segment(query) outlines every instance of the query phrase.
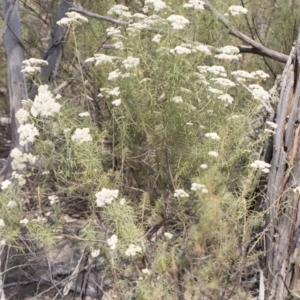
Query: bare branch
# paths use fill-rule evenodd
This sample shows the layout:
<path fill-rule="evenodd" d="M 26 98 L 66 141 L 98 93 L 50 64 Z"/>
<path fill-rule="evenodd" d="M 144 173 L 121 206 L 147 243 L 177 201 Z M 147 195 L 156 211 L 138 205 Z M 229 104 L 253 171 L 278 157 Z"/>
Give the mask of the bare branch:
<path fill-rule="evenodd" d="M 230 34 L 240 39 L 251 46 L 255 49 L 255 53 L 254 50 L 248 53 L 253 53 L 268 57 L 277 61 L 284 63 L 286 63 L 288 59 L 288 56 L 279 52 L 269 49 L 240 32 L 230 23 L 228 19 L 227 19 L 214 8 L 208 0 L 204 0 L 205 4 L 205 7 L 214 14 L 223 25 L 229 30 L 229 34 Z"/>

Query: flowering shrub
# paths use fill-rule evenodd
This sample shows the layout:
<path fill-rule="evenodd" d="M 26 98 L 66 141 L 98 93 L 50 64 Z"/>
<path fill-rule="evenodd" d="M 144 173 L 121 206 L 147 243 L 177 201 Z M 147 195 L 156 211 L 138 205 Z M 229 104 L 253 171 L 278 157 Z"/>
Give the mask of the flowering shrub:
<path fill-rule="evenodd" d="M 29 237 L 45 244 L 53 244 L 54 225 L 49 226 L 48 218 L 68 220 L 66 209 L 78 206 L 75 216 L 82 216 L 87 219 L 86 225 L 80 229 L 77 240 L 83 242 L 93 260 L 104 260 L 108 267 L 106 276 L 131 299 L 140 294 L 154 295 L 154 299 L 167 299 L 178 294 L 177 286 L 187 286 L 186 300 L 192 294 L 199 295 L 207 293 L 215 299 L 218 285 L 226 290 L 228 274 L 233 273 L 244 263 L 239 255 L 242 240 L 249 240 L 252 224 L 247 205 L 241 205 L 244 195 L 235 191 L 233 182 L 238 180 L 235 164 L 241 160 L 246 161 L 240 173 L 245 177 L 254 173 L 252 168 L 268 173 L 270 164 L 252 160 L 251 151 L 257 147 L 258 142 L 248 145 L 242 142 L 252 114 L 262 101 L 269 101 L 270 95 L 262 85 L 269 75 L 251 63 L 248 71 L 242 70 L 249 63 L 242 58 L 238 48 L 230 45 L 231 40 L 209 46 L 199 42 L 206 40 L 215 43 L 209 36 L 204 37 L 209 22 L 203 18 L 205 2 L 190 0 L 179 7 L 170 1 L 146 0 L 139 8 L 117 4 L 101 12 L 126 24 L 121 26 L 102 23 L 99 35 L 103 48 L 94 46 L 100 41 L 93 39 L 90 33 L 78 26 L 88 21 L 86 17 L 70 11 L 58 24 L 70 30 L 72 47 L 68 48 L 77 62 L 70 61 L 70 70 L 80 75 L 62 95 L 54 95 L 50 87 L 36 82 L 38 91 L 34 101 L 23 101 L 23 107 L 15 114 L 20 124 L 18 131 L 21 145 L 33 144 L 32 153 L 23 153 L 17 148 L 11 151 L 13 179 L 2 182 L 4 212 L 0 214 L 0 233 L 4 236 L 11 224 L 11 240 L 16 239 L 22 228 Z M 23 73 L 30 75 L 37 74 L 46 62 L 33 59 L 24 61 Z M 12 199 L 14 182 L 20 188 L 25 186 L 33 199 Z M 35 216 L 26 212 L 25 201 L 32 201 L 37 208 Z M 231 6 L 228 11 L 232 16 L 247 13 L 247 9 Z M 97 20 L 89 20 L 93 26 L 100 26 Z M 15 208 L 18 213 L 16 218 L 12 213 Z M 275 125 L 267 124 L 273 131 Z M 211 33 L 219 33 L 213 27 Z M 179 283 L 174 278 L 181 278 Z"/>

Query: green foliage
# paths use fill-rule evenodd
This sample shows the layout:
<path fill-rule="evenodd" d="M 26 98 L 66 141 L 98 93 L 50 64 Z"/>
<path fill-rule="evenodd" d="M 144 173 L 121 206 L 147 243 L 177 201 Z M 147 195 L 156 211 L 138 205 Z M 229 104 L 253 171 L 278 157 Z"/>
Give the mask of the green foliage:
<path fill-rule="evenodd" d="M 246 243 L 262 217 L 262 213 L 250 212 L 256 179 L 256 172 L 248 166 L 253 162 L 253 154 L 269 137 L 261 133 L 254 141 L 245 137 L 251 120 L 261 105 L 244 86 L 231 75 L 232 71 L 244 69 L 250 72 L 264 65 L 262 59 L 246 56 L 236 61 L 221 61 L 200 51 L 183 54 L 169 53 L 185 39 L 220 47 L 237 43 L 208 11 L 183 10 L 182 1 L 168 1 L 173 11 L 186 17 L 190 22 L 189 26 L 177 31 L 166 22 L 152 24 L 153 30 L 136 31 L 134 37 L 125 26 L 120 27 L 121 36 L 107 38 L 105 31 L 111 24 L 93 20 L 81 27 L 71 28 L 60 75 L 64 79 L 74 76 L 70 87 L 58 101 L 61 105 L 60 112 L 48 118 L 30 117 L 39 132 L 33 147 L 33 154 L 39 157 L 37 165 L 26 174 L 27 184 L 18 194 L 11 186 L 0 195 L 1 207 L 0 217 L 6 224 L 0 230 L 0 236 L 10 244 L 16 243 L 21 234 L 33 240 L 32 245 L 54 246 L 56 233 L 73 236 L 92 251 L 100 248 L 107 265 L 107 276 L 112 282 L 115 293 L 138 299 L 170 299 L 181 295 L 182 299 L 200 299 L 204 295 L 217 299 L 223 290 L 230 291 L 244 299 L 248 296 L 241 286 L 241 272 L 248 259 L 254 259 L 260 254 L 254 251 L 247 256 L 243 253 Z M 212 80 L 217 76 L 210 73 L 201 74 L 196 66 L 224 65 L 229 79 L 236 83 L 234 87 L 221 87 Z M 62 219 L 68 214 L 85 218 L 86 223 L 71 235 Z M 81 5 L 104 16 L 114 2 L 105 0 L 95 7 L 94 1 L 85 0 Z M 114 64 L 100 64 L 96 66 L 84 61 L 96 53 L 115 56 Z M 103 189 L 118 190 L 119 194 L 109 203 L 99 206 L 97 194 Z M 89 128 L 92 140 L 81 143 L 74 142 L 73 135 L 77 128 Z M 228 17 L 237 28 L 250 30 L 245 19 L 255 15 L 254 8 L 246 17 Z M 209 91 L 209 87 L 220 89 L 234 98 L 232 105 L 220 100 L 217 95 Z M 100 48 L 106 42 L 111 45 L 118 41 L 123 41 L 124 50 Z M 139 59 L 139 64 L 127 70 L 123 62 L 131 56 Z M 132 13 L 141 12 L 142 2 L 133 0 L 129 7 Z M 125 254 L 131 244 L 141 247 L 137 254 L 132 256 Z M 227 10 L 227 3 L 218 1 L 215 6 L 223 13 Z M 163 31 L 161 41 L 154 44 L 155 29 Z M 120 70 L 120 76 L 114 80 L 108 80 L 109 72 Z M 37 217 L 52 216 L 54 222 L 36 222 Z M 114 233 L 118 239 L 115 249 L 107 243 Z M 111 90 L 118 87 L 121 93 L 117 96 L 109 95 L 103 88 Z M 188 193 L 189 197 L 176 197 L 175 192 L 182 189 Z M 6 205 L 13 198 L 18 207 L 11 211 Z M 171 14 L 168 10 L 154 13 L 165 19 Z M 59 202 L 53 205 L 48 202 L 51 195 L 58 196 Z M 217 133 L 221 140 L 208 138 L 205 133 Z M 271 86 L 273 80 L 261 81 L 249 82 Z M 276 40 L 264 30 L 265 42 Z M 202 188 L 191 190 L 192 183 L 202 184 Z M 78 117 L 81 112 L 89 112 L 89 117 Z M 29 205 L 25 206 L 22 193 L 26 195 Z M 19 224 L 26 216 L 29 220 L 28 224 Z M 194 45 L 190 41 L 185 47 L 192 50 Z M 120 105 L 113 104 L 117 97 L 121 99 Z M 217 157 L 209 155 L 210 150 L 218 153 Z M 142 269 L 149 269 L 152 273 L 144 274 Z M 292 37 L 288 36 L 285 42 L 290 44 Z M 274 63 L 275 72 L 282 69 Z M 164 233 L 172 233 L 171 239 Z M 290 19 L 284 26 L 290 26 Z M 276 25 L 270 27 L 276 32 Z"/>

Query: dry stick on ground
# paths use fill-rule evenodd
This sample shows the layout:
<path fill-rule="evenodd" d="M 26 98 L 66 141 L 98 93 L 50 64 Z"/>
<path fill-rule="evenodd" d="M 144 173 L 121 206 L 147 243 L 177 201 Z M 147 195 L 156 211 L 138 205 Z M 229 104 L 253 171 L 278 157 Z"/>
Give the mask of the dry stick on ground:
<path fill-rule="evenodd" d="M 240 32 L 221 14 L 214 8 L 208 0 L 204 0 L 205 4 L 205 7 L 214 14 L 223 25 L 229 30 L 229 34 L 230 34 L 236 37 L 253 47 L 252 49 L 248 47 L 242 46 L 241 45 L 240 51 L 244 49 L 244 52 L 252 53 L 267 57 L 283 63 L 286 63 L 288 59 L 288 56 L 284 54 L 278 52 L 267 48 Z"/>

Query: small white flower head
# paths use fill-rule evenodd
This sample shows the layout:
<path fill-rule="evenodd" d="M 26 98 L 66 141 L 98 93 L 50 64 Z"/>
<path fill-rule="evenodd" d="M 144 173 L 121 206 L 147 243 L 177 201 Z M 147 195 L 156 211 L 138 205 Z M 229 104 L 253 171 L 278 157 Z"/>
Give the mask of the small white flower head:
<path fill-rule="evenodd" d="M 117 42 L 113 45 L 115 49 L 122 50 L 124 50 L 124 45 L 122 41 L 119 41 Z"/>
<path fill-rule="evenodd" d="M 275 123 L 270 121 L 266 121 L 266 124 L 272 128 L 275 129 L 279 126 Z"/>
<path fill-rule="evenodd" d="M 69 128 L 65 128 L 63 132 L 64 132 L 65 135 L 68 135 L 71 131 L 71 129 Z"/>
<path fill-rule="evenodd" d="M 177 103 L 183 103 L 183 100 L 181 96 L 176 96 L 172 98 L 171 101 Z"/>
<path fill-rule="evenodd" d="M 210 80 L 216 82 L 214 83 L 221 85 L 219 86 L 229 87 L 233 87 L 237 85 L 232 81 L 228 79 L 224 78 L 214 78 Z"/>
<path fill-rule="evenodd" d="M 257 84 L 251 84 L 253 85 L 249 85 L 249 87 L 251 90 L 253 98 L 257 100 L 261 100 L 265 101 L 269 100 L 270 96 L 270 95 L 266 90 L 265 92 L 264 88 Z"/>
<path fill-rule="evenodd" d="M 163 35 L 157 34 L 153 37 L 152 41 L 155 43 L 160 43 L 162 36 Z"/>
<path fill-rule="evenodd" d="M 242 81 L 244 81 L 248 79 L 255 79 L 254 75 L 253 74 L 246 71 L 242 70 L 239 70 L 231 72 L 231 75 L 235 76 L 237 80 Z"/>
<path fill-rule="evenodd" d="M 120 106 L 122 102 L 122 100 L 121 99 L 117 99 L 113 101 L 112 100 L 112 104 L 115 106 Z"/>
<path fill-rule="evenodd" d="M 219 95 L 223 94 L 223 91 L 220 90 L 215 88 L 210 87 L 209 86 L 208 91 L 215 94 L 219 94 Z"/>
<path fill-rule="evenodd" d="M 201 191 L 203 194 L 207 194 L 208 193 L 208 189 L 206 188 L 202 188 Z"/>
<path fill-rule="evenodd" d="M 109 96 L 119 96 L 120 94 L 120 90 L 119 90 L 120 88 L 118 87 L 116 87 L 112 89 L 105 88 L 101 88 L 100 90 L 101 92 L 102 93 L 98 94 L 98 97 L 103 97 L 103 96 L 102 92 L 103 93 Z"/>
<path fill-rule="evenodd" d="M 229 7 L 228 10 L 229 14 L 231 14 L 233 16 L 243 14 L 247 14 L 248 10 L 245 8 L 241 6 L 240 6 L 233 5 Z"/>
<path fill-rule="evenodd" d="M 3 219 L 0 219 L 0 227 L 4 227 L 5 225 L 5 223 Z"/>
<path fill-rule="evenodd" d="M 18 110 L 16 114 L 16 117 L 20 124 L 23 124 L 27 122 L 29 117 L 29 113 L 24 109 L 22 109 L 22 108 Z"/>
<path fill-rule="evenodd" d="M 192 8 L 198 10 L 204 10 L 205 1 L 204 3 L 204 1 L 196 0 L 189 0 L 188 3 L 184 4 L 183 7 L 186 8 Z"/>
<path fill-rule="evenodd" d="M 152 272 L 148 269 L 146 268 L 141 270 L 143 274 L 148 275 L 152 274 L 150 273 Z"/>
<path fill-rule="evenodd" d="M 0 246 L 1 244 L 2 246 L 6 245 L 6 240 L 2 239 L 0 242 Z"/>
<path fill-rule="evenodd" d="M 96 193 L 96 202 L 98 207 L 102 207 L 106 205 L 107 204 L 111 204 L 113 200 L 115 200 L 117 197 L 118 199 L 119 191 L 118 189 L 112 190 L 104 188 L 102 188 L 102 189 L 100 192 Z"/>
<path fill-rule="evenodd" d="M 173 49 L 171 49 L 168 51 L 172 54 L 180 54 L 178 55 L 187 54 L 191 54 L 192 52 L 191 50 L 183 46 L 177 46 Z"/>
<path fill-rule="evenodd" d="M 48 198 L 50 201 L 50 205 L 54 205 L 54 204 L 59 202 L 59 198 L 55 195 L 50 195 L 52 196 L 48 196 Z"/>
<path fill-rule="evenodd" d="M 158 11 L 168 8 L 167 4 L 164 1 L 160 0 L 146 0 L 145 3 L 144 10 L 148 10 L 151 5 L 153 6 L 153 10 L 156 11 Z"/>
<path fill-rule="evenodd" d="M 197 51 L 205 53 L 206 55 L 210 55 L 212 54 L 208 47 L 209 46 L 203 45 L 196 45 L 195 48 Z"/>
<path fill-rule="evenodd" d="M 92 249 L 91 254 L 92 258 L 95 258 L 100 255 L 100 250 L 98 249 Z"/>
<path fill-rule="evenodd" d="M 232 104 L 234 99 L 228 94 L 224 94 L 219 96 L 216 98 L 222 101 L 225 102 L 227 102 L 228 104 Z"/>
<path fill-rule="evenodd" d="M 125 198 L 121 198 L 120 201 L 120 205 L 122 206 L 126 204 L 126 202 Z"/>
<path fill-rule="evenodd" d="M 140 62 L 140 59 L 139 58 L 135 58 L 135 57 L 130 56 L 128 57 L 124 60 L 123 59 L 122 65 L 123 65 L 125 69 L 129 69 L 134 68 L 138 66 Z"/>
<path fill-rule="evenodd" d="M 173 238 L 173 234 L 169 233 L 170 232 L 165 232 L 164 234 L 165 238 L 169 240 Z"/>
<path fill-rule="evenodd" d="M 219 156 L 218 152 L 214 151 L 209 151 L 208 154 L 210 156 L 216 158 Z"/>
<path fill-rule="evenodd" d="M 10 186 L 12 182 L 9 180 L 3 180 L 5 181 L 1 182 L 1 190 L 5 190 L 6 189 Z"/>
<path fill-rule="evenodd" d="M 297 186 L 297 187 L 293 189 L 293 192 L 297 194 L 300 194 L 300 186 Z"/>
<path fill-rule="evenodd" d="M 186 25 L 190 23 L 189 20 L 180 15 L 172 15 L 168 17 L 167 20 L 168 21 L 171 23 L 172 28 L 176 30 L 183 29 Z"/>
<path fill-rule="evenodd" d="M 12 174 L 12 178 L 16 179 L 18 182 L 18 186 L 22 187 L 23 186 L 26 184 L 26 180 L 23 174 L 20 174 L 15 171 Z"/>
<path fill-rule="evenodd" d="M 251 72 L 251 75 L 253 75 L 255 79 L 261 79 L 265 80 L 270 77 L 268 74 L 261 70 L 259 70 Z"/>
<path fill-rule="evenodd" d="M 35 136 L 38 136 L 39 134 L 38 129 L 32 124 L 28 123 L 23 125 L 22 125 L 18 128 L 17 132 L 18 130 L 20 141 L 20 145 L 24 146 L 25 145 L 29 143 L 33 143 L 35 140 Z"/>
<path fill-rule="evenodd" d="M 192 191 L 195 191 L 200 190 L 206 187 L 205 186 L 205 185 L 197 183 L 192 183 L 191 188 Z"/>
<path fill-rule="evenodd" d="M 7 205 L 8 208 L 13 208 L 17 207 L 17 205 L 16 201 L 12 200 L 10 200 Z"/>
<path fill-rule="evenodd" d="M 219 51 L 223 53 L 224 54 L 235 55 L 240 53 L 239 48 L 238 48 L 234 46 L 228 45 L 229 46 L 225 46 L 219 49 Z"/>
<path fill-rule="evenodd" d="M 38 87 L 38 94 L 35 98 L 31 108 L 31 114 L 35 117 L 39 116 L 43 117 L 47 117 L 52 116 L 56 113 L 58 113 L 61 107 L 61 105 L 55 101 L 55 99 L 49 89 L 48 85 L 42 85 Z"/>
<path fill-rule="evenodd" d="M 137 254 L 142 252 L 142 248 L 139 246 L 133 245 L 135 244 L 130 244 L 128 248 L 125 252 L 125 255 L 128 256 L 134 257 Z"/>
<path fill-rule="evenodd" d="M 188 198 L 189 196 L 188 192 L 187 194 L 183 189 L 176 189 L 174 193 L 174 197 L 181 198 Z"/>
<path fill-rule="evenodd" d="M 114 64 L 114 60 L 117 58 L 115 57 L 104 54 L 99 53 L 101 54 L 96 54 L 92 57 L 85 60 L 85 64 L 86 63 L 90 62 L 95 63 L 95 66 L 99 65 L 108 64 Z"/>
<path fill-rule="evenodd" d="M 259 169 L 264 173 L 269 173 L 271 165 L 263 161 L 259 160 L 255 160 L 250 166 L 255 169 Z"/>
<path fill-rule="evenodd" d="M 117 235 L 115 235 L 115 234 L 111 236 L 107 241 L 108 244 L 111 250 L 115 250 L 118 240 Z"/>
<path fill-rule="evenodd" d="M 109 73 L 108 78 L 109 81 L 112 81 L 116 79 L 121 76 L 122 73 L 121 73 L 119 69 L 117 69 Z"/>
<path fill-rule="evenodd" d="M 33 75 L 40 72 L 41 71 L 41 67 L 45 65 L 48 65 L 48 62 L 44 60 L 33 58 L 29 58 L 31 59 L 25 60 L 21 63 L 23 64 L 21 72 L 25 74 L 26 75 Z"/>
<path fill-rule="evenodd" d="M 200 167 L 202 169 L 207 169 L 208 167 L 208 165 L 206 164 L 201 164 Z"/>
<path fill-rule="evenodd" d="M 203 136 L 210 138 L 214 140 L 220 140 L 221 139 L 217 133 L 213 132 L 211 133 L 207 133 Z"/>
<path fill-rule="evenodd" d="M 73 141 L 78 144 L 81 144 L 85 142 L 89 142 L 92 141 L 92 138 L 90 134 L 90 129 L 88 128 L 77 128 L 71 138 L 72 140 Z"/>
<path fill-rule="evenodd" d="M 112 27 L 110 27 L 106 29 L 107 36 L 109 37 L 113 36 L 117 36 L 121 35 L 121 30 L 118 28 Z"/>
<path fill-rule="evenodd" d="M 217 76 L 226 77 L 227 77 L 227 74 L 225 68 L 222 66 L 214 65 L 212 66 L 197 66 L 198 71 L 201 73 L 206 73 L 208 72 L 213 74 Z"/>
<path fill-rule="evenodd" d="M 128 19 L 132 18 L 132 16 L 130 12 L 129 11 L 128 7 L 125 6 L 120 4 L 119 4 L 112 6 L 112 7 L 107 13 L 108 15 L 112 15 L 114 14 L 121 18 Z"/>
<path fill-rule="evenodd" d="M 89 112 L 81 112 L 83 113 L 79 113 L 78 116 L 81 117 L 89 117 L 90 116 Z"/>
<path fill-rule="evenodd" d="M 65 15 L 67 16 L 58 21 L 57 24 L 60 26 L 69 28 L 71 25 L 77 26 L 75 25 L 80 25 L 84 22 L 88 22 L 88 19 L 80 14 L 76 12 L 67 12 Z"/>

